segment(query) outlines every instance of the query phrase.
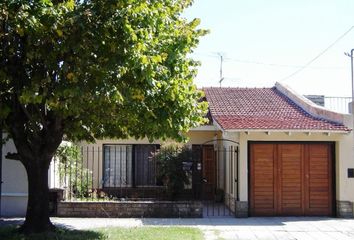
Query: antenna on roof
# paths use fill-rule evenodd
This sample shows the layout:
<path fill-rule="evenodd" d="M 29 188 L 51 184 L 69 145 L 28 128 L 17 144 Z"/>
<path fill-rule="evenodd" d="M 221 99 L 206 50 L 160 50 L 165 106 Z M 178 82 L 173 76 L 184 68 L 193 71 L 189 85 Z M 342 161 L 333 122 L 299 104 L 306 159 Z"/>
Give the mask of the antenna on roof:
<path fill-rule="evenodd" d="M 222 82 L 224 79 L 222 70 L 223 62 L 223 57 L 222 53 L 218 53 L 218 54 L 220 57 L 220 81 L 219 79 L 220 87 L 221 87 Z"/>

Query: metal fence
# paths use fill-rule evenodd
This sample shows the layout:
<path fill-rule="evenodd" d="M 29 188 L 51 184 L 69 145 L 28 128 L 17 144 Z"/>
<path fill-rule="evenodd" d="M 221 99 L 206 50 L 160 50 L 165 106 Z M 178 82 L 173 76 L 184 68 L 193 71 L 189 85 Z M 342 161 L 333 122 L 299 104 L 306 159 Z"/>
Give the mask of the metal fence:
<path fill-rule="evenodd" d="M 155 145 L 104 145 L 103 148 L 99 147 L 80 147 L 75 150 L 79 152 L 76 157 L 55 157 L 52 164 L 52 178 L 52 188 L 60 188 L 64 190 L 64 199 L 69 201 L 72 200 L 114 200 L 144 198 L 164 198 L 165 187 L 158 177 L 157 170 L 157 154 L 159 154 L 159 148 Z"/>
<path fill-rule="evenodd" d="M 352 98 L 350 97 L 336 97 L 320 95 L 303 95 L 307 98 L 313 102 L 318 105 L 326 108 L 332 111 L 338 112 L 347 114 L 351 112 L 350 109 L 350 103 L 352 102 Z"/>
<path fill-rule="evenodd" d="M 176 148 L 162 148 L 158 145 L 144 144 L 107 144 L 102 147 L 92 146 L 80 147 L 70 151 L 66 151 L 64 155 L 58 156 L 52 161 L 50 173 L 51 187 L 63 189 L 63 196 L 65 201 L 92 201 L 159 200 L 194 200 L 203 201 L 203 215 L 208 216 L 232 216 L 234 212 L 235 199 L 234 194 L 237 189 L 235 182 L 237 172 L 232 170 L 236 168 L 237 155 L 236 148 L 195 145 L 191 148 L 182 147 Z"/>
<path fill-rule="evenodd" d="M 350 113 L 349 106 L 350 102 L 351 104 L 352 98 L 350 97 L 324 97 L 324 104 L 325 108 L 329 109 L 336 112 L 342 113 L 346 113 L 346 114 Z"/>

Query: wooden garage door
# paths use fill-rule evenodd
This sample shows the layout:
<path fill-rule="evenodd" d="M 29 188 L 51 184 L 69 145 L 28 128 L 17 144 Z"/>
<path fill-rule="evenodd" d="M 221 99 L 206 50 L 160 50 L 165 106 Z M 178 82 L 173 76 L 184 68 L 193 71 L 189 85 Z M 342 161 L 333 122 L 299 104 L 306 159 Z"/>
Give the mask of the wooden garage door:
<path fill-rule="evenodd" d="M 252 143 L 250 146 L 250 211 L 252 216 L 265 216 L 284 215 L 293 216 L 298 215 L 325 216 L 329 216 L 333 215 L 332 178 L 333 161 L 332 158 L 332 144 L 328 143 L 288 143 L 284 144 L 270 143 Z"/>

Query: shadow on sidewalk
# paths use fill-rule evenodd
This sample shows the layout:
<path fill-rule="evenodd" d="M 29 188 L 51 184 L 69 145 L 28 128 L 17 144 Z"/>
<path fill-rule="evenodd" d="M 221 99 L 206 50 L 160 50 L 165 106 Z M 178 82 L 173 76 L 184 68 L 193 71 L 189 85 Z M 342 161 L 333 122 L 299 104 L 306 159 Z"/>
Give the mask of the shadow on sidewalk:
<path fill-rule="evenodd" d="M 24 218 L 0 218 L 0 227 L 7 226 L 16 226 L 20 225 L 24 222 Z"/>
<path fill-rule="evenodd" d="M 187 218 L 183 219 L 165 219 L 151 218 L 141 219 L 142 225 L 155 226 L 191 226 L 282 226 L 287 224 L 291 222 L 308 222 L 325 221 L 334 220 L 337 218 L 321 217 L 254 217 L 244 218 L 222 217 L 208 217 L 210 218 L 190 219 Z"/>

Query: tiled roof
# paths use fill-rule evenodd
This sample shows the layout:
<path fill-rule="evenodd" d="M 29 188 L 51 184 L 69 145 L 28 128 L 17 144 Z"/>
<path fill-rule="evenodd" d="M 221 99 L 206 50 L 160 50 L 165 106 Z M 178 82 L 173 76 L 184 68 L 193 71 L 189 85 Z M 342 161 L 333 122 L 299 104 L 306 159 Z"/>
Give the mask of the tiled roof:
<path fill-rule="evenodd" d="M 237 130 L 246 129 L 297 130 L 350 131 L 347 127 L 339 123 L 331 122 L 327 120 L 314 117 L 306 112 L 275 88 L 203 88 L 208 102 L 211 115 L 223 129 L 233 129 Z"/>

